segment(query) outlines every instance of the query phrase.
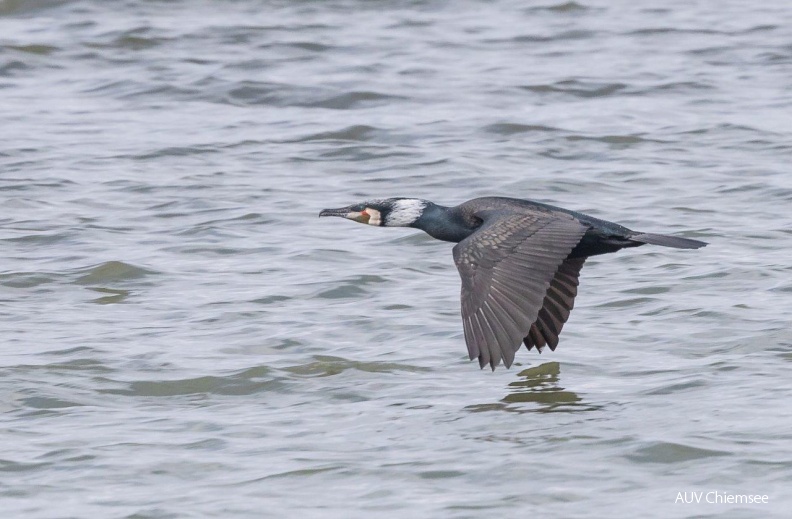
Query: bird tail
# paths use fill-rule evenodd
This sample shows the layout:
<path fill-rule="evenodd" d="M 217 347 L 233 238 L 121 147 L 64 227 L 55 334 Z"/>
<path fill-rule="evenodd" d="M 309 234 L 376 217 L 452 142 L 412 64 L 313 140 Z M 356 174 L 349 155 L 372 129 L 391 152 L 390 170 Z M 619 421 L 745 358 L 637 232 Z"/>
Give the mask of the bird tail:
<path fill-rule="evenodd" d="M 676 248 L 685 249 L 697 249 L 705 246 L 708 244 L 702 241 L 679 237 L 649 233 L 640 233 L 629 237 L 630 240 L 642 243 Z"/>

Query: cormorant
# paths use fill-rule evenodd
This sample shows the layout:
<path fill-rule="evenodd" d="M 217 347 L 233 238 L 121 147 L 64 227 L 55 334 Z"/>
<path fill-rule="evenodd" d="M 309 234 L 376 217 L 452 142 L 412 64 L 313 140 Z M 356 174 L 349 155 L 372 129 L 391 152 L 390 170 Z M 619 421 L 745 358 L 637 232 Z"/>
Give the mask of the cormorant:
<path fill-rule="evenodd" d="M 573 211 L 533 201 L 500 197 L 485 197 L 471 200 L 454 207 L 445 207 L 422 199 L 394 198 L 369 201 L 337 209 L 323 209 L 319 216 L 338 216 L 373 226 L 417 228 L 440 240 L 454 242 L 453 257 L 462 279 L 461 302 L 464 333 L 470 359 L 478 358 L 481 368 L 489 364 L 493 370 L 502 360 L 507 368 L 511 366 L 516 352 L 524 342 L 529 351 L 534 346 L 541 353 L 543 347 L 556 348 L 559 335 L 572 309 L 577 291 L 579 273 L 587 257 L 648 244 L 687 249 L 695 249 L 705 246 L 705 242 L 686 238 L 633 231 L 620 225 Z"/>

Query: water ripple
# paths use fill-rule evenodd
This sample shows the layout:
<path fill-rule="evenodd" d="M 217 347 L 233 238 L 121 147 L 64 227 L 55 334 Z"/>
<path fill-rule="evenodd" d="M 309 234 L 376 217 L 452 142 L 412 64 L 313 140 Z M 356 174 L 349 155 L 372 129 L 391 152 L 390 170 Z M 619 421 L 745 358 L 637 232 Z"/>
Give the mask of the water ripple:
<path fill-rule="evenodd" d="M 476 517 L 542 514 L 548 517 L 788 516 L 790 468 L 790 254 L 792 239 L 788 66 L 792 58 L 792 12 L 784 2 L 670 2 L 658 7 L 576 1 L 467 3 L 419 2 L 121 2 L 0 0 L 0 192 L 0 335 L 0 433 L 9 451 L 1 459 L 3 516 L 42 519 L 54 517 L 256 517 L 279 512 L 332 519 L 361 516 Z M 459 318 L 459 278 L 451 257 L 452 246 L 405 227 L 381 229 L 317 217 L 319 209 L 390 196 L 415 196 L 450 205 L 485 194 L 537 199 L 645 230 L 705 239 L 711 246 L 694 252 L 646 246 L 588 260 L 575 306 L 556 352 L 518 352 L 512 370 L 483 371 L 468 360 Z M 675 492 L 704 489 L 770 495 L 762 507 L 707 509 L 673 504 Z"/>
<path fill-rule="evenodd" d="M 125 389 L 98 389 L 99 393 L 129 396 L 160 397 L 195 395 L 250 395 L 265 392 L 282 390 L 285 386 L 284 379 L 271 375 L 271 369 L 266 366 L 258 366 L 243 370 L 227 376 L 204 376 L 173 380 L 141 380 L 124 383 Z"/>

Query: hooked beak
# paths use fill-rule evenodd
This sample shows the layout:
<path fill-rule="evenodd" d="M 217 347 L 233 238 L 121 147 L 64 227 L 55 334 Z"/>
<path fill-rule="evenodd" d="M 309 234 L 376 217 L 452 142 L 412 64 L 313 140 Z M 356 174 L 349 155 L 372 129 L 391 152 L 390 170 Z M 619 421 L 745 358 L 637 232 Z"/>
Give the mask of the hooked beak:
<path fill-rule="evenodd" d="M 337 209 L 325 209 L 320 212 L 319 217 L 331 216 L 344 217 L 346 218 L 349 213 L 349 208 L 339 208 Z"/>

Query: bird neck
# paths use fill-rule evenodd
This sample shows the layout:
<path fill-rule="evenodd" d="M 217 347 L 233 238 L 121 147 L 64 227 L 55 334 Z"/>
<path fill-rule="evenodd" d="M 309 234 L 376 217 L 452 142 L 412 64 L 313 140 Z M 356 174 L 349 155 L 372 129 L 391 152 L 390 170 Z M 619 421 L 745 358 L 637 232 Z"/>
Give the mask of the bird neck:
<path fill-rule="evenodd" d="M 475 227 L 471 227 L 464 219 L 450 208 L 429 202 L 421 215 L 411 226 L 418 229 L 422 230 L 434 238 L 439 240 L 457 243 L 463 240 L 475 231 Z"/>

